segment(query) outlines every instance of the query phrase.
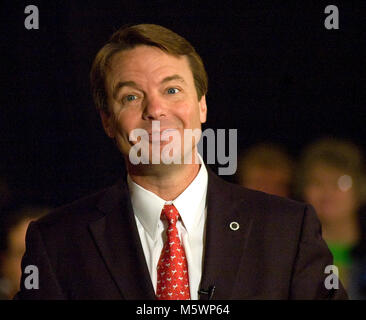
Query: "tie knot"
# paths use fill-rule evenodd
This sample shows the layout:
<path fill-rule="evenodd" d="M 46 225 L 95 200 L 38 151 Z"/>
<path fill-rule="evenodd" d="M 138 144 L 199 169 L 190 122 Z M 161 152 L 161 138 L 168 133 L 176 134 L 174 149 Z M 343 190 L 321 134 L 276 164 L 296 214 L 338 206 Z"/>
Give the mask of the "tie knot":
<path fill-rule="evenodd" d="M 179 218 L 179 213 L 177 209 L 176 209 L 174 205 L 164 205 L 163 209 L 162 210 L 161 217 L 163 220 L 164 216 L 167 220 L 169 225 L 175 225 L 177 221 Z"/>

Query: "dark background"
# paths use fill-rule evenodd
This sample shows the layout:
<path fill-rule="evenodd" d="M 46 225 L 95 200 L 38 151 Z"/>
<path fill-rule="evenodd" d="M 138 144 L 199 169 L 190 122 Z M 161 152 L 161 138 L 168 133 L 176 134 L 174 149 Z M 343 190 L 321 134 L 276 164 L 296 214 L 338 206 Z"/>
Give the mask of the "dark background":
<path fill-rule="evenodd" d="M 113 144 L 104 134 L 91 98 L 88 75 L 93 58 L 111 34 L 124 24 L 155 23 L 169 28 L 188 39 L 202 57 L 209 75 L 208 108 L 208 128 L 238 128 L 238 152 L 257 142 L 270 141 L 283 144 L 293 156 L 298 156 L 303 146 L 323 135 L 349 139 L 366 149 L 366 119 L 365 102 L 361 99 L 365 88 L 365 28 L 363 24 L 366 18 L 365 1 L 266 1 L 213 2 L 165 1 L 32 1 L 1 1 L 1 37 L 0 174 L 7 180 L 18 201 L 45 202 L 54 206 L 69 202 L 115 182 L 123 170 L 123 161 Z M 27 30 L 24 26 L 24 7 L 29 4 L 38 5 L 40 17 L 40 30 Z M 330 4 L 337 5 L 340 13 L 340 30 L 326 30 L 324 26 L 324 8 Z M 230 180 L 234 177 L 223 177 Z"/>

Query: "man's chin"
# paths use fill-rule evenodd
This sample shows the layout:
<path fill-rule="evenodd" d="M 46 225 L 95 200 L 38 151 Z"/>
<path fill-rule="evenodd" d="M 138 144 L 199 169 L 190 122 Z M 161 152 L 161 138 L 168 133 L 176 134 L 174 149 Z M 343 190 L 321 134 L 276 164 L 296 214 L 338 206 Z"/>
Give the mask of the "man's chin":
<path fill-rule="evenodd" d="M 168 154 L 164 154 L 162 151 L 158 156 L 153 156 L 151 152 L 148 156 L 144 156 L 140 154 L 136 156 L 127 156 L 127 158 L 132 165 L 141 166 L 163 166 L 161 167 L 172 166 L 182 165 L 199 164 L 199 157 L 193 157 L 191 153 L 187 155 L 183 156 L 179 155 L 173 156 Z"/>

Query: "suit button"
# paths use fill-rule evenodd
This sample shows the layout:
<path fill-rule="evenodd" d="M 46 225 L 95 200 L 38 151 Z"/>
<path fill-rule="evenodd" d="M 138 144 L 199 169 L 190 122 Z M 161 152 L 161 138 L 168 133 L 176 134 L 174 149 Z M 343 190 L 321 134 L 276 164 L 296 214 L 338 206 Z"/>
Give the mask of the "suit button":
<path fill-rule="evenodd" d="M 240 226 L 239 223 L 238 223 L 234 221 L 230 223 L 230 229 L 234 231 L 237 231 L 238 230 Z"/>

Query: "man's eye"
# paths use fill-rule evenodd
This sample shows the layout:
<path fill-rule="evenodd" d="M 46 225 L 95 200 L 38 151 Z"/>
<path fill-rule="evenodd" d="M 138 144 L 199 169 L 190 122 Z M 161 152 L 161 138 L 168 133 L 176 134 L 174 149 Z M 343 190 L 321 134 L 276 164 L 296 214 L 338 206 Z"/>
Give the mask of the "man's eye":
<path fill-rule="evenodd" d="M 180 90 L 176 88 L 169 88 L 167 91 L 168 94 L 174 94 L 179 92 Z"/>
<path fill-rule="evenodd" d="M 123 100 L 125 102 L 129 102 L 133 101 L 137 99 L 137 96 L 135 95 L 128 95 L 124 97 Z"/>

